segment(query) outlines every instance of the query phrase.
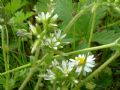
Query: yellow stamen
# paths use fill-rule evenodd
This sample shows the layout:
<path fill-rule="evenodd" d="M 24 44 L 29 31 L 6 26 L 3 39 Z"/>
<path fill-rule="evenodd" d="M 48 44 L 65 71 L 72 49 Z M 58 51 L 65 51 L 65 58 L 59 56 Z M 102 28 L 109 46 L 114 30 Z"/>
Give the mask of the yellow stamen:
<path fill-rule="evenodd" d="M 84 64 L 85 62 L 85 58 L 83 57 L 77 57 L 74 59 L 79 60 L 79 64 Z"/>

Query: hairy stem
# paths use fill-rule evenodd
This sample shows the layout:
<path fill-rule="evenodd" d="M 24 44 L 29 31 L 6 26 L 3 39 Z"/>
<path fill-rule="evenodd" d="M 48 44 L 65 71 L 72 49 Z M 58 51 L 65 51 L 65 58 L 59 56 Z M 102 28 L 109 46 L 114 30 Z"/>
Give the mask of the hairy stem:
<path fill-rule="evenodd" d="M 93 4 L 94 3 L 91 4 L 88 6 L 82 9 L 77 13 L 79 14 L 76 14 L 73 18 L 68 24 L 64 30 L 64 33 L 67 33 L 73 25 L 79 18 L 81 16 L 85 13 L 84 12 L 88 11 L 89 9 Z"/>
<path fill-rule="evenodd" d="M 109 43 L 111 44 L 102 45 L 100 46 L 87 48 L 83 49 L 70 52 L 66 53 L 63 53 L 62 56 L 68 56 L 74 54 L 78 54 L 82 52 L 91 51 L 98 50 L 106 48 L 108 48 L 118 45 L 115 43 Z M 60 55 L 56 55 L 56 56 L 53 57 L 55 58 L 60 57 Z"/>
<path fill-rule="evenodd" d="M 30 79 L 34 73 L 35 73 L 38 66 L 39 65 L 41 64 L 33 64 L 35 65 L 31 67 L 33 68 L 30 69 L 30 72 L 29 72 L 27 77 L 23 82 L 18 90 L 23 90 L 27 83 Z M 43 57 L 41 60 L 41 62 L 49 55 L 47 54 L 44 56 Z"/>
<path fill-rule="evenodd" d="M 95 20 L 96 14 L 97 4 L 95 3 L 96 4 L 92 7 L 94 8 L 92 19 L 91 27 L 90 31 L 90 35 L 88 43 L 89 48 L 91 45 L 91 43 L 93 35 L 94 28 L 95 24 Z"/>

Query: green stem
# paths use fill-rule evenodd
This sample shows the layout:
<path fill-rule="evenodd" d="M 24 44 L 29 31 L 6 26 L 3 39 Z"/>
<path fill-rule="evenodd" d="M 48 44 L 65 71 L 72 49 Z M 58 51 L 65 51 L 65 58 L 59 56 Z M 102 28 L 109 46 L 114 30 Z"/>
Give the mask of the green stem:
<path fill-rule="evenodd" d="M 115 25 L 120 24 L 120 20 L 118 21 L 117 21 L 113 23 L 109 24 L 105 26 L 100 27 L 99 29 L 103 29 L 109 27 L 111 27 Z"/>
<path fill-rule="evenodd" d="M 79 88 L 85 84 L 86 82 L 90 80 L 99 73 L 107 66 L 113 61 L 117 59 L 115 58 L 118 58 L 120 56 L 120 52 L 118 51 L 116 51 L 114 55 L 111 57 L 104 63 L 97 69 L 92 73 L 85 79 L 78 84 L 77 87 L 78 88 Z"/>
<path fill-rule="evenodd" d="M 2 32 L 2 45 L 3 55 L 5 67 L 5 69 L 6 73 L 9 69 L 9 63 L 7 53 L 8 49 L 7 51 L 8 48 L 6 44 L 5 43 L 5 39 L 4 41 L 5 37 L 5 33 L 3 29 L 1 30 Z M 5 90 L 9 90 L 9 74 L 6 74 L 6 81 Z"/>
<path fill-rule="evenodd" d="M 95 10 L 91 12 L 93 13 L 91 27 L 90 32 L 90 36 L 88 42 L 88 47 L 92 46 L 91 45 L 91 41 L 92 41 L 93 34 L 95 23 L 96 11 L 98 5 L 96 4 L 98 3 L 94 3 L 93 7 L 91 7 Z M 86 54 L 85 57 L 85 62 L 83 66 L 82 65 L 82 70 L 80 76 L 80 80 L 82 80 L 82 77 L 85 65 L 88 54 Z M 90 21 L 91 23 L 91 20 Z"/>
<path fill-rule="evenodd" d="M 92 7 L 96 10 L 94 12 L 93 10 L 92 23 L 91 24 L 90 35 L 88 43 L 89 48 L 91 45 L 91 43 L 93 35 L 94 28 L 95 24 L 96 12 L 97 6 L 98 6 L 96 2 L 95 5 Z"/>
<path fill-rule="evenodd" d="M 40 85 L 41 81 L 41 78 L 38 78 L 38 80 L 34 89 L 35 90 L 39 90 Z"/>
<path fill-rule="evenodd" d="M 56 90 L 56 81 L 54 79 L 53 90 Z"/>
<path fill-rule="evenodd" d="M 40 46 L 38 46 L 38 48 L 35 53 L 35 54 L 34 58 L 35 56 L 34 61 L 33 63 L 29 73 L 28 74 L 28 75 L 23 82 L 19 88 L 19 90 L 23 90 L 27 83 L 35 72 L 36 72 L 37 66 L 38 68 L 37 62 L 39 55 L 40 50 Z M 41 34 L 39 40 L 39 45 L 41 45 L 41 40 L 42 40 L 44 35 L 45 35 L 47 28 L 45 21 L 44 24 L 43 22 L 44 26 L 43 24 L 44 30 Z"/>
<path fill-rule="evenodd" d="M 89 9 L 93 4 L 94 3 L 91 4 L 86 7 L 81 9 L 78 13 L 79 14 L 76 14 L 73 18 L 68 24 L 64 30 L 64 33 L 67 33 L 73 25 L 79 18 L 81 16 L 85 13 L 84 12 L 88 11 Z"/>
<path fill-rule="evenodd" d="M 91 51 L 98 50 L 106 48 L 109 48 L 117 45 L 115 41 L 114 43 L 112 43 L 108 44 L 95 47 L 87 48 L 80 50 L 78 50 L 66 53 L 62 54 L 62 56 L 68 56 L 74 54 L 78 54 L 82 52 Z M 56 56 L 53 57 L 56 58 L 60 57 L 60 55 L 56 55 Z"/>
<path fill-rule="evenodd" d="M 37 68 L 39 64 L 35 64 L 31 66 L 33 67 L 29 70 L 31 71 L 29 72 L 27 77 L 23 82 L 18 90 L 23 90 L 27 83 L 35 72 L 36 72 Z M 40 60 L 42 61 L 49 55 L 47 54 Z"/>
<path fill-rule="evenodd" d="M 28 74 L 28 75 L 23 82 L 20 87 L 19 90 L 23 90 L 27 83 L 35 72 L 36 72 L 38 66 L 37 62 L 36 64 L 39 54 L 40 48 L 40 46 L 36 51 L 34 60 L 32 64 L 32 68 L 31 66 L 30 71 Z"/>
<path fill-rule="evenodd" d="M 36 67 L 32 68 L 31 68 L 29 73 L 28 74 L 28 75 L 23 82 L 18 90 L 23 90 L 27 83 L 30 79 L 36 70 Z"/>
<path fill-rule="evenodd" d="M 93 7 L 91 7 L 95 9 L 94 10 L 92 13 L 93 13 L 92 19 L 92 23 L 89 24 L 91 24 L 90 35 L 88 42 L 88 47 L 92 46 L 91 45 L 91 41 L 92 41 L 93 34 L 95 23 L 96 11 L 97 7 L 97 3 L 94 3 Z M 85 57 L 85 62 L 83 66 L 82 65 L 82 70 L 80 76 L 79 75 L 80 78 L 78 79 L 82 80 L 82 77 L 85 65 L 88 54 L 86 54 Z M 91 20 L 90 21 L 91 23 Z"/>
<path fill-rule="evenodd" d="M 6 42 L 7 49 L 6 52 L 6 63 L 7 67 L 6 65 L 7 71 L 9 71 L 9 39 L 8 30 L 5 24 L 6 34 L 6 39 L 7 37 Z M 9 87 L 9 83 L 10 75 L 8 73 L 7 77 L 7 81 L 6 79 L 7 83 L 8 89 L 11 89 Z"/>
<path fill-rule="evenodd" d="M 78 14 L 75 15 L 65 28 L 64 31 L 64 33 L 67 33 L 73 25 L 80 17 L 81 16 L 86 12 L 90 9 L 88 8 L 90 8 L 95 4 L 93 3 L 81 9 L 78 13 Z M 98 6 L 104 5 L 108 5 L 109 3 L 110 6 L 114 6 L 115 7 L 114 3 L 102 2 L 104 3 L 98 3 Z"/>

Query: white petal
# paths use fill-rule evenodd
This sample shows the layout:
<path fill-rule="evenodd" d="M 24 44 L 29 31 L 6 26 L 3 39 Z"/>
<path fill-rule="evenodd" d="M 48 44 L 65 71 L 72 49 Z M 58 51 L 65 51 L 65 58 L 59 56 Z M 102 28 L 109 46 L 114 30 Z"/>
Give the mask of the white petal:
<path fill-rule="evenodd" d="M 79 81 L 77 80 L 72 80 L 77 84 Z"/>
<path fill-rule="evenodd" d="M 58 69 L 64 73 L 63 67 L 62 69 L 60 66 L 59 66 L 57 66 Z"/>
<path fill-rule="evenodd" d="M 72 59 L 69 59 L 69 60 L 74 62 L 76 60 Z"/>
<path fill-rule="evenodd" d="M 56 46 L 60 45 L 60 42 L 56 42 L 54 46 Z"/>
<path fill-rule="evenodd" d="M 56 60 L 52 61 L 52 65 L 55 66 L 59 65 L 59 62 L 55 59 Z"/>
<path fill-rule="evenodd" d="M 56 42 L 57 41 L 55 37 L 52 39 L 52 42 Z"/>
<path fill-rule="evenodd" d="M 61 35 L 61 30 L 58 30 L 58 33 L 56 30 L 56 35 L 57 39 L 59 39 Z"/>
<path fill-rule="evenodd" d="M 49 19 L 51 15 L 47 12 L 46 15 L 46 20 L 48 20 Z"/>
<path fill-rule="evenodd" d="M 67 66 L 67 61 L 64 61 L 63 59 L 62 64 L 63 69 L 65 69 Z"/>
<path fill-rule="evenodd" d="M 92 69 L 86 66 L 84 68 L 85 73 L 86 72 L 92 72 Z"/>
<path fill-rule="evenodd" d="M 59 25 L 51 23 L 50 22 L 49 26 L 57 27 Z"/>
<path fill-rule="evenodd" d="M 95 65 L 90 63 L 86 63 L 86 66 L 89 67 L 95 67 Z"/>
<path fill-rule="evenodd" d="M 80 55 L 79 53 L 78 57 L 82 57 L 81 53 Z"/>
<path fill-rule="evenodd" d="M 35 16 L 36 20 L 39 22 L 41 22 L 41 18 L 39 16 Z"/>
<path fill-rule="evenodd" d="M 57 47 L 53 47 L 53 49 L 57 50 L 58 48 Z"/>
<path fill-rule="evenodd" d="M 62 39 L 66 37 L 66 34 L 65 34 L 61 36 L 61 40 Z"/>
<path fill-rule="evenodd" d="M 87 61 L 90 62 L 96 59 L 93 57 L 95 56 L 91 55 L 87 57 Z"/>
<path fill-rule="evenodd" d="M 78 66 L 80 67 L 77 67 L 76 72 L 79 73 L 82 71 L 82 66 Z"/>
<path fill-rule="evenodd" d="M 74 67 L 74 63 L 69 61 L 68 64 L 68 70 L 69 72 L 72 71 L 73 67 Z"/>
<path fill-rule="evenodd" d="M 44 22 L 45 18 L 45 15 L 43 11 L 41 14 L 41 18 Z"/>
<path fill-rule="evenodd" d="M 58 16 L 56 13 L 51 19 L 51 22 L 55 22 L 57 20 Z"/>

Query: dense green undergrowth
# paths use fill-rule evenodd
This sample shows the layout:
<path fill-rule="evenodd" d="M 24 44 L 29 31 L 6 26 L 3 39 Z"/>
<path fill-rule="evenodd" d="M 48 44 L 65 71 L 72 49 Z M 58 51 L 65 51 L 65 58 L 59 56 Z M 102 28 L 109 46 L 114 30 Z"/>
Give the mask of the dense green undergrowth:
<path fill-rule="evenodd" d="M 0 62 L 0 90 L 119 90 L 120 86 L 120 50 L 120 0 L 0 0 Z"/>

